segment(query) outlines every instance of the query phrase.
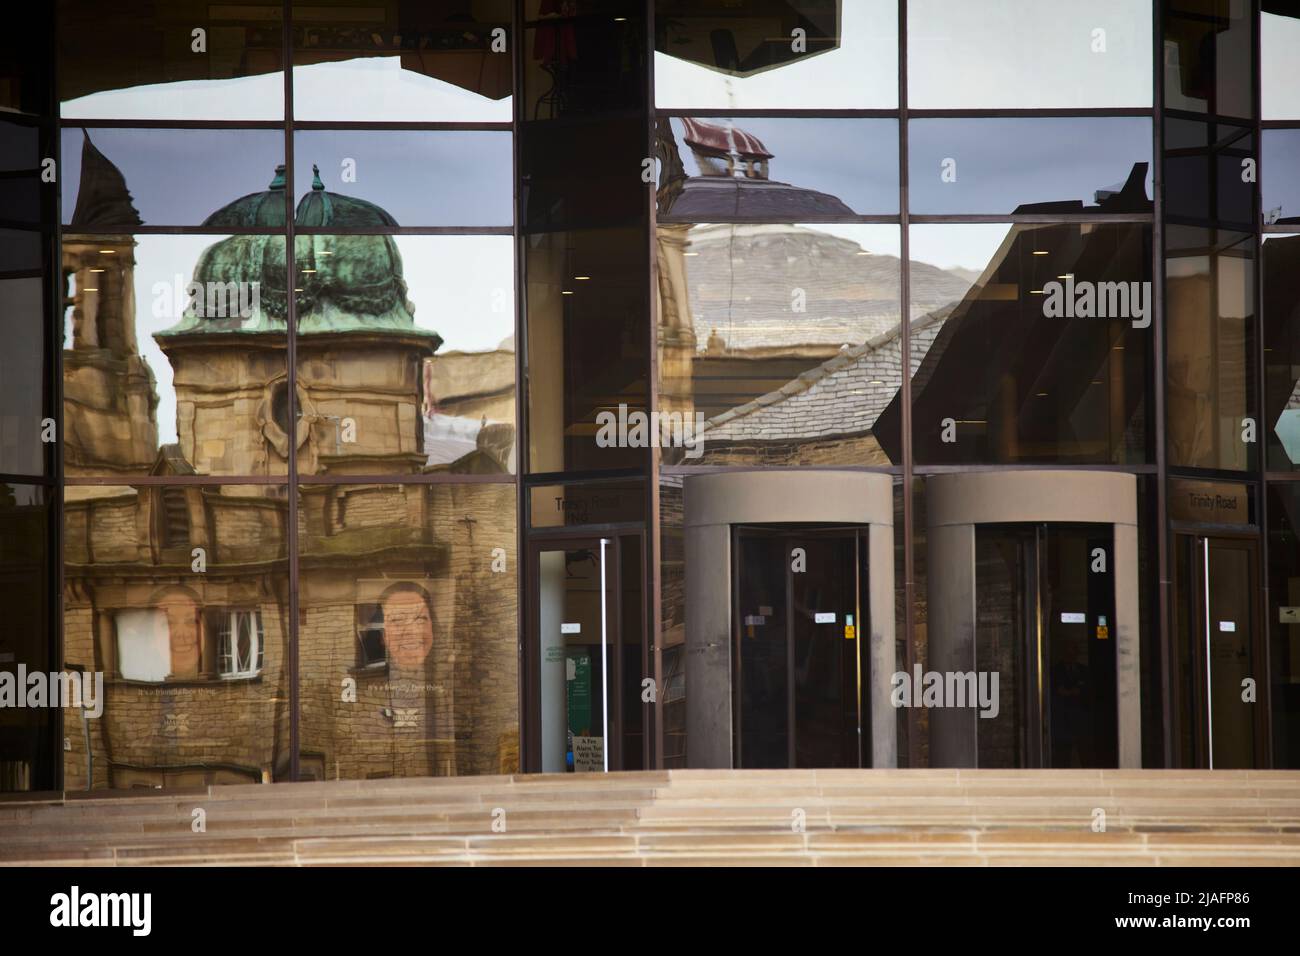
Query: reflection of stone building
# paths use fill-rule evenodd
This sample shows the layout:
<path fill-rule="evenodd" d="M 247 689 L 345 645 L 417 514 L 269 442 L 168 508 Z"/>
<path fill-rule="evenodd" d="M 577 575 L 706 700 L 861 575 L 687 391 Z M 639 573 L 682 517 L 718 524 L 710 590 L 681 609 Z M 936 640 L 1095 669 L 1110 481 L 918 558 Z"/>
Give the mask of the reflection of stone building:
<path fill-rule="evenodd" d="M 80 185 L 76 207 L 62 239 L 62 270 L 76 294 L 65 304 L 70 306 L 70 341 L 65 342 L 64 369 L 64 398 L 69 410 L 65 426 L 65 473 L 70 476 L 138 472 L 151 466 L 158 442 L 155 412 L 157 404 L 154 375 L 136 347 L 135 240 L 130 234 L 103 233 L 102 224 L 140 223 L 121 173 L 92 143 L 87 135 L 83 144 Z M 87 235 L 81 230 L 101 230 L 99 235 Z"/>
<path fill-rule="evenodd" d="M 292 441 L 302 475 L 414 476 L 426 471 L 500 471 L 513 454 L 513 426 L 483 425 L 453 457 L 437 460 L 427 449 L 426 384 L 440 336 L 415 325 L 397 245 L 391 236 L 346 231 L 396 225 L 385 211 L 362 200 L 326 192 L 318 181 L 295 211 L 299 226 L 341 231 L 296 238 L 297 280 L 289 284 L 283 236 L 235 234 L 206 248 L 195 267 L 190 302 L 179 322 L 153 336 L 174 371 L 177 441 L 158 448 L 153 379 L 135 339 L 130 237 L 65 237 L 65 269 L 77 275 L 70 304 L 74 333 L 66 354 L 70 474 L 122 476 L 121 485 L 69 487 L 65 511 L 65 650 L 67 662 L 105 673 L 105 708 L 98 721 L 67 714 L 65 768 L 68 789 L 86 786 L 88 766 L 95 786 L 132 787 L 281 779 L 288 776 L 291 750 L 289 516 L 284 484 L 220 483 L 220 476 L 283 477 Z M 513 485 L 303 483 L 298 510 L 300 750 L 303 775 L 341 777 L 457 774 L 515 769 L 518 753 Z M 283 174 L 267 190 L 238 199 L 209 217 L 205 226 L 230 229 L 281 226 L 285 207 Z M 121 174 L 87 144 L 81 204 L 130 202 Z M 298 394 L 289 396 L 286 365 L 287 292 L 297 295 Z M 180 481 L 131 485 L 130 474 Z M 186 484 L 194 476 L 216 477 L 218 484 Z"/>

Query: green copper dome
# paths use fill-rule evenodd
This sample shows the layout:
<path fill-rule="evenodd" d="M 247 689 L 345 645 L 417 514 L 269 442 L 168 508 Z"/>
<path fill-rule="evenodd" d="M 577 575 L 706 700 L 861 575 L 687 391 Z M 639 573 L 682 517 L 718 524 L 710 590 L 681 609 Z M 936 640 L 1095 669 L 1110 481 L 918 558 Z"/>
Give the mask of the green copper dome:
<path fill-rule="evenodd" d="M 204 291 L 203 297 L 192 293 L 183 318 L 176 326 L 156 334 L 161 339 L 191 334 L 285 332 L 288 289 L 296 292 L 298 332 L 304 334 L 356 331 L 391 331 L 428 338 L 435 349 L 442 341 L 435 332 L 414 325 L 414 305 L 408 300 L 401 256 L 392 235 L 327 235 L 296 236 L 295 241 L 296 282 L 290 285 L 286 273 L 286 245 L 284 236 L 234 235 L 205 248 L 194 268 L 193 279 Z M 299 225 L 321 228 L 335 226 L 344 229 L 398 225 L 384 209 L 366 201 L 325 191 L 317 174 L 311 193 L 300 202 L 295 219 Z M 277 195 L 283 211 L 284 169 L 280 167 L 266 192 L 242 197 L 210 216 L 204 224 L 220 227 L 270 226 Z"/>
<path fill-rule="evenodd" d="M 399 225 L 388 212 L 376 204 L 354 197 L 328 192 L 320 178 L 318 166 L 313 165 L 313 181 L 311 191 L 301 199 L 295 212 L 295 223 L 299 226 L 322 228 L 359 228 L 392 227 Z M 272 180 L 265 191 L 242 196 L 208 216 L 202 225 L 219 228 L 281 228 L 284 224 L 286 178 L 284 165 L 278 165 Z"/>
<path fill-rule="evenodd" d="M 286 168 L 283 164 L 276 167 L 274 178 L 265 191 L 246 195 L 228 204 L 210 215 L 204 220 L 203 225 L 221 228 L 282 228 L 285 223 L 285 208 Z"/>

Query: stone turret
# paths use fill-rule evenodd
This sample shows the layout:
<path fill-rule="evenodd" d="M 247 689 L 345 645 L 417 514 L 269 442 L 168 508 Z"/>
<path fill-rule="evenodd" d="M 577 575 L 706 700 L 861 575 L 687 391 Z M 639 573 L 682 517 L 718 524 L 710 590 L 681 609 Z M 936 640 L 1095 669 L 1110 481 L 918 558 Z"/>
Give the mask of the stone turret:
<path fill-rule="evenodd" d="M 66 291 L 65 308 L 71 307 L 71 342 L 64 342 L 65 448 L 67 475 L 136 473 L 151 466 L 157 450 L 156 395 L 154 374 L 136 347 L 134 274 L 136 241 L 129 232 L 88 235 L 87 230 L 128 229 L 141 223 L 121 171 L 96 148 L 84 130 L 77 205 L 62 239 L 62 266 Z"/>

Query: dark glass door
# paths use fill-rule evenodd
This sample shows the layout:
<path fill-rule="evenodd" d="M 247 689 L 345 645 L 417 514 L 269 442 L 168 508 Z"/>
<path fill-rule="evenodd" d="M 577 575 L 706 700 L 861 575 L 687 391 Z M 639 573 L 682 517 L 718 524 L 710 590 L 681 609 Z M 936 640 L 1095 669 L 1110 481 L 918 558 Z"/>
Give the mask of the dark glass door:
<path fill-rule="evenodd" d="M 1258 548 L 1254 539 L 1182 534 L 1177 539 L 1177 612 L 1180 751 L 1184 765 L 1218 768 L 1252 768 L 1259 765 L 1265 706 L 1258 700 L 1266 682 L 1256 666 L 1263 660 L 1256 607 Z"/>
<path fill-rule="evenodd" d="M 979 767 L 1115 767 L 1118 762 L 1118 742 L 1114 622 L 1113 533 L 1109 525 L 1053 524 L 981 525 L 976 532 L 976 682 L 998 677 L 998 704 L 996 716 L 980 716 L 975 723 Z"/>
<path fill-rule="evenodd" d="M 734 537 L 734 573 L 736 766 L 750 768 L 863 766 L 862 742 L 867 711 L 864 700 L 867 674 L 861 637 L 862 589 L 865 572 L 865 542 L 857 529 L 738 527 Z"/>
<path fill-rule="evenodd" d="M 646 767 L 652 697 L 643 690 L 645 677 L 652 676 L 644 642 L 640 535 L 535 541 L 530 549 L 530 624 L 525 652 L 528 751 L 525 765 L 533 772 L 598 772 Z"/>

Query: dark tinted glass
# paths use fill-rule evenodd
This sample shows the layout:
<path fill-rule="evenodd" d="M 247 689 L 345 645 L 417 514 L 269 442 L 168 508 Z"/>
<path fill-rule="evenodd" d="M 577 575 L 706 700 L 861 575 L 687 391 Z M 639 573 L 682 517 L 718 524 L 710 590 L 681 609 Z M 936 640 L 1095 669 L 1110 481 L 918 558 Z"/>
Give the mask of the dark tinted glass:
<path fill-rule="evenodd" d="M 68 475 L 132 475 L 156 473 L 254 475 L 285 474 L 288 447 L 272 416 L 273 396 L 286 374 L 285 242 L 278 236 L 95 235 L 64 231 L 62 261 L 66 302 L 63 315 L 64 455 Z"/>
<path fill-rule="evenodd" d="M 297 467 L 304 473 L 414 474 L 423 472 L 502 473 L 515 471 L 515 384 L 513 248 L 511 236 L 405 236 L 329 234 L 296 237 L 298 387 L 304 412 Z M 323 200 L 339 207 L 342 197 Z"/>
<path fill-rule="evenodd" d="M 685 439 L 663 450 L 664 462 L 688 465 L 756 463 L 886 465 L 900 460 L 887 455 L 873 431 L 877 418 L 901 386 L 899 233 L 897 225 L 857 225 L 716 224 L 661 224 L 657 230 L 660 410 L 680 416 Z M 918 297 L 938 306 L 932 286 L 917 290 Z"/>
<path fill-rule="evenodd" d="M 42 175 L 48 167 L 43 166 L 45 159 L 54 159 L 45 127 L 0 121 L 0 217 L 11 224 L 34 225 L 43 223 L 52 225 L 55 212 L 55 186 L 42 181 Z"/>
<path fill-rule="evenodd" d="M 67 666 L 103 672 L 105 696 L 101 715 L 65 708 L 64 786 L 86 790 L 88 770 L 95 788 L 193 787 L 216 783 L 254 783 L 288 779 L 288 581 L 285 532 L 288 511 L 283 488 L 274 486 L 173 486 L 69 488 L 65 505 L 64 640 Z"/>
<path fill-rule="evenodd" d="M 1166 398 L 1169 465 L 1239 470 L 1253 468 L 1263 423 L 1247 424 L 1246 419 L 1257 420 L 1255 395 L 1254 240 L 1250 235 L 1182 226 L 1169 226 L 1166 230 Z"/>
<path fill-rule="evenodd" d="M 544 120 L 613 111 L 645 109 L 646 104 L 645 4 L 637 0 L 581 0 L 529 0 L 523 5 L 524 21 L 522 72 L 524 103 L 520 114 L 527 120 Z"/>
<path fill-rule="evenodd" d="M 1262 156 L 1260 182 L 1261 201 L 1265 225 L 1300 225 L 1300 129 L 1269 129 L 1262 133 Z"/>
<path fill-rule="evenodd" d="M 188 130 L 164 129 L 67 128 L 62 131 L 62 196 L 64 225 L 74 230 L 120 232 L 137 225 L 164 226 L 199 226 L 237 197 L 264 194 L 277 177 L 277 167 L 284 163 L 284 135 L 274 130 Z M 284 218 L 283 190 L 277 202 L 244 221 L 226 221 L 219 225 L 282 227 Z"/>
<path fill-rule="evenodd" d="M 1151 121 L 1144 118 L 1072 118 L 922 119 L 909 123 L 909 201 L 912 214 L 1011 213 L 1059 214 L 1108 212 L 1123 213 L 1151 212 L 1150 189 Z"/>
<path fill-rule="evenodd" d="M 1292 0 L 1264 0 L 1260 21 L 1261 110 L 1263 119 L 1300 119 L 1300 59 L 1295 55 L 1300 46 L 1300 11 Z"/>
<path fill-rule="evenodd" d="M 220 5 L 194 0 L 112 7 L 94 0 L 59 0 L 60 96 L 63 118 L 278 120 L 284 116 L 282 34 L 283 5 L 277 0 L 254 0 L 236 5 Z"/>
<path fill-rule="evenodd" d="M 633 480 L 603 480 L 529 486 L 528 493 L 530 527 L 548 528 L 643 521 L 646 507 L 646 491 L 643 481 Z"/>
<path fill-rule="evenodd" d="M 381 206 L 401 226 L 509 226 L 512 222 L 512 137 L 508 131 L 312 131 L 298 131 L 295 136 L 295 196 L 308 196 L 318 186 Z"/>
<path fill-rule="evenodd" d="M 640 228 L 595 230 L 527 236 L 525 243 L 525 287 L 528 329 L 527 371 L 530 472 L 639 467 L 647 461 L 650 437 L 647 427 L 637 428 L 629 413 L 646 411 L 649 381 L 647 298 L 649 280 L 645 233 Z"/>
<path fill-rule="evenodd" d="M 1206 224 L 1227 223 L 1253 229 L 1255 214 L 1256 174 L 1254 168 L 1256 159 L 1254 131 L 1248 127 L 1175 118 L 1165 118 L 1165 211 L 1168 218 Z"/>
<path fill-rule="evenodd" d="M 28 229 L 10 229 L 0 228 L 0 274 L 27 273 L 35 273 L 40 271 L 44 266 L 45 243 L 39 232 Z"/>
<path fill-rule="evenodd" d="M 313 780 L 512 773 L 518 771 L 517 594 L 515 491 L 513 485 L 305 485 L 301 489 L 299 674 L 302 688 L 301 763 L 303 775 Z"/>
<path fill-rule="evenodd" d="M 820 0 L 791 0 L 778 4 L 749 0 L 655 0 L 655 101 L 658 108 L 745 109 L 819 108 L 830 109 L 896 108 L 897 104 L 897 4 L 889 0 L 859 0 L 853 3 L 827 3 Z"/>
<path fill-rule="evenodd" d="M 6 29 L 0 37 L 0 109 L 51 116 L 55 113 L 54 89 L 55 31 L 56 8 L 54 4 L 12 4 L 6 11 Z"/>
<path fill-rule="evenodd" d="M 561 124 L 528 123 L 518 131 L 521 228 L 530 232 L 620 224 L 643 220 L 646 213 L 645 186 L 640 178 L 646 153 L 646 121 L 644 117 L 613 116 L 596 120 Z"/>
<path fill-rule="evenodd" d="M 55 666 L 51 653 L 53 622 L 49 617 L 48 545 L 50 530 L 47 490 L 30 485 L 0 484 L 0 606 L 5 609 L 0 621 L 0 669 L 15 679 L 20 666 L 29 673 L 48 672 Z M 54 723 L 58 713 L 56 708 L 6 706 L 0 709 L 0 792 L 55 789 L 56 784 L 52 768 Z M 18 693 L 26 694 L 26 687 L 18 683 Z M 66 721 L 74 719 L 70 710 Z"/>
<path fill-rule="evenodd" d="M 659 119 L 656 152 L 660 159 L 658 203 L 660 220 L 718 221 L 745 220 L 824 221 L 857 215 L 898 213 L 898 157 L 897 124 L 894 120 L 731 118 L 663 118 Z"/>
<path fill-rule="evenodd" d="M 1262 285 L 1266 402 L 1264 419 L 1261 424 L 1268 450 L 1267 464 L 1270 469 L 1285 471 L 1300 469 L 1300 235 L 1266 236 L 1262 246 Z"/>
<path fill-rule="evenodd" d="M 1254 15 L 1252 5 L 1238 0 L 1181 0 L 1176 4 L 1167 5 L 1163 13 L 1164 33 L 1165 104 L 1167 108 L 1248 118 L 1254 117 L 1252 96 Z"/>
<path fill-rule="evenodd" d="M 41 277 L 0 279 L 0 340 L 6 344 L 0 351 L 0 473 L 38 475 L 43 474 L 46 444 L 42 441 L 43 421 L 49 413 L 46 401 L 46 330 L 48 326 L 46 303 L 47 282 Z M 52 431 L 46 437 L 56 437 Z"/>
<path fill-rule="evenodd" d="M 1300 546 L 1300 484 L 1274 484 L 1268 490 L 1268 549 L 1269 557 L 1268 580 L 1270 605 L 1267 612 L 1272 682 L 1272 728 L 1274 748 L 1274 766 L 1278 768 L 1300 768 L 1300 609 Z"/>
<path fill-rule="evenodd" d="M 298 120 L 397 121 L 511 121 L 511 3 L 507 0 L 456 0 L 365 6 L 346 0 L 312 0 L 293 3 L 294 114 Z"/>
<path fill-rule="evenodd" d="M 1029 462 L 1124 463 L 1148 460 L 1147 392 L 1152 358 L 1150 228 L 1144 225 L 1083 225 L 1035 226 L 937 225 L 912 227 L 912 290 L 933 289 L 931 303 L 912 301 L 913 442 L 917 461 L 924 464 Z M 898 401 L 896 397 L 875 425 L 882 445 L 893 456 L 897 455 Z"/>
<path fill-rule="evenodd" d="M 1151 52 L 1152 11 L 1148 0 L 1054 0 L 1050 5 L 1033 0 L 986 0 L 977 4 L 959 0 L 910 0 L 908 7 L 909 107 L 919 109 L 966 108 L 1142 107 L 1152 105 Z"/>

